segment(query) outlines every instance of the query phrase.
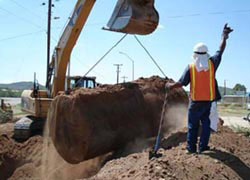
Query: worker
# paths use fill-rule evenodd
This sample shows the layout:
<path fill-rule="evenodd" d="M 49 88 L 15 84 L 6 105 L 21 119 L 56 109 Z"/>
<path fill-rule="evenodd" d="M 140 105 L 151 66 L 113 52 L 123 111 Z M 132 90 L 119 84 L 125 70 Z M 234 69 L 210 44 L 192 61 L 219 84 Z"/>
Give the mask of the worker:
<path fill-rule="evenodd" d="M 210 149 L 208 145 L 210 136 L 210 118 L 209 120 L 211 105 L 212 103 L 220 98 L 217 82 L 215 78 L 215 74 L 221 61 L 222 55 L 226 46 L 226 41 L 233 30 L 225 24 L 222 35 L 222 40 L 219 49 L 215 54 L 215 55 L 210 57 L 207 46 L 203 43 L 199 43 L 194 46 L 192 58 L 194 62 L 188 65 L 179 81 L 174 83 L 170 83 L 170 82 L 166 84 L 166 90 L 169 91 L 175 88 L 186 86 L 190 83 L 190 98 L 191 98 L 188 110 L 188 126 L 187 141 L 187 145 L 186 149 L 188 154 L 195 153 L 197 152 L 197 142 L 199 126 L 201 120 L 202 130 L 199 145 L 198 152 L 201 153 L 205 151 Z"/>

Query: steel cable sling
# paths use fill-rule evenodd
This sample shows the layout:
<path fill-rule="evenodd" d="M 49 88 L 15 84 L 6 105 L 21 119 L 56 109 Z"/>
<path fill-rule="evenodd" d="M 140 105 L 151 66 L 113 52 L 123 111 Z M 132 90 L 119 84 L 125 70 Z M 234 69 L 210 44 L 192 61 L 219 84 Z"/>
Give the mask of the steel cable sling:
<path fill-rule="evenodd" d="M 106 52 L 95 64 L 91 67 L 87 73 L 85 73 L 85 75 L 83 77 L 87 76 L 102 60 L 117 46 L 127 35 L 126 33 L 119 41 Z"/>
<path fill-rule="evenodd" d="M 135 34 L 134 36 L 137 41 L 145 51 L 154 63 L 161 72 L 166 79 L 167 77 L 163 71 L 152 56 L 146 48 L 140 41 Z"/>

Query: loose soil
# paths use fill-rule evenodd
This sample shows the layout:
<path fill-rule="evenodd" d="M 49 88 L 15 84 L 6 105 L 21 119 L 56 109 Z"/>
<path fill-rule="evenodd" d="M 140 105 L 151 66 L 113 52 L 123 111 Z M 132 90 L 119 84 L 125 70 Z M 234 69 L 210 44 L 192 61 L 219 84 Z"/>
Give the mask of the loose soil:
<path fill-rule="evenodd" d="M 42 174 L 45 165 L 43 162 L 43 137 L 39 136 L 32 137 L 27 141 L 23 143 L 18 143 L 11 139 L 11 129 L 14 127 L 9 124 L 5 124 L 5 129 L 1 129 L 0 138 L 0 180 L 9 179 L 77 179 L 85 178 L 91 180 L 129 179 L 133 180 L 136 179 L 140 180 L 149 179 L 235 179 L 249 179 L 250 173 L 250 139 L 240 134 L 237 134 L 227 127 L 220 127 L 218 132 L 211 135 L 210 144 L 211 150 L 200 155 L 196 154 L 189 155 L 185 153 L 186 139 L 186 129 L 167 135 L 162 142 L 162 148 L 158 151 L 164 155 L 157 159 L 148 160 L 148 152 L 151 148 L 134 148 L 134 152 L 126 153 L 125 149 L 106 159 L 106 164 L 104 158 L 92 160 L 76 165 L 64 164 L 58 161 L 50 172 L 46 172 L 46 174 Z M 131 149 L 137 145 L 139 146 L 141 142 L 137 141 L 128 148 Z M 145 141 L 150 147 L 153 141 Z"/>

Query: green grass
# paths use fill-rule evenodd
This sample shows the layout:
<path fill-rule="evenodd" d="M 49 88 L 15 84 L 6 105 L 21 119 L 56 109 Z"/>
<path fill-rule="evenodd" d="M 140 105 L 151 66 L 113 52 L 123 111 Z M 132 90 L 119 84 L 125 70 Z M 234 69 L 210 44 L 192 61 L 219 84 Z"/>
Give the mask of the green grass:
<path fill-rule="evenodd" d="M 239 125 L 235 126 L 231 126 L 232 129 L 236 132 L 242 134 L 247 137 L 250 137 L 250 128 L 248 127 L 237 126 Z"/>
<path fill-rule="evenodd" d="M 220 104 L 219 106 L 218 104 L 218 111 L 220 115 L 225 116 L 244 116 L 248 114 L 249 112 L 250 114 L 250 111 L 247 110 L 245 106 L 237 105 L 233 104 L 229 105 L 224 105 Z"/>

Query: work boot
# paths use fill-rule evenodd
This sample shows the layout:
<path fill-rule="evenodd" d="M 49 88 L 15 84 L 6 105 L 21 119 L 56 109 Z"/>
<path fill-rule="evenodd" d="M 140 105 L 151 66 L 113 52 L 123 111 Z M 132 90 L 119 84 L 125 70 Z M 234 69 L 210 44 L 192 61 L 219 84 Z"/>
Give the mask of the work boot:
<path fill-rule="evenodd" d="M 211 149 L 209 148 L 211 147 L 207 146 L 204 148 L 199 148 L 198 154 L 199 153 L 200 154 L 205 151 L 209 151 Z"/>
<path fill-rule="evenodd" d="M 193 154 L 197 152 L 193 150 L 192 150 L 186 149 L 185 153 L 188 154 Z"/>

